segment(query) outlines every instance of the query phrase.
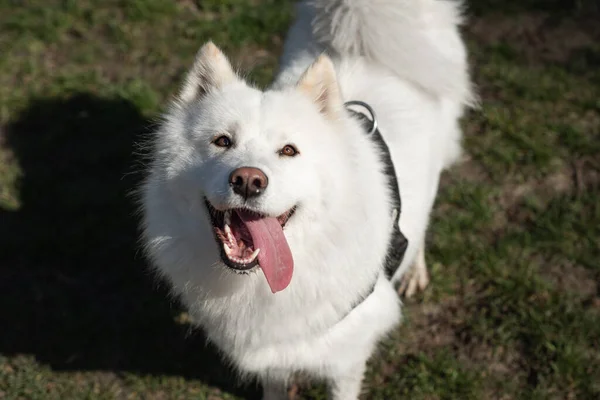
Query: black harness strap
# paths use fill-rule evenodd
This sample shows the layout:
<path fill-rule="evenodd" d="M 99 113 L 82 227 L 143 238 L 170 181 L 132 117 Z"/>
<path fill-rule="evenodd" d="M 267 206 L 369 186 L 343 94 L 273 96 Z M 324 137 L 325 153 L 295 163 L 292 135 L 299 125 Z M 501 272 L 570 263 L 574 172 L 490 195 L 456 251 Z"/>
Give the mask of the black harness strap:
<path fill-rule="evenodd" d="M 372 139 L 377 145 L 381 152 L 383 162 L 385 167 L 384 172 L 387 178 L 392 191 L 393 211 L 392 219 L 393 227 L 392 237 L 388 246 L 385 268 L 386 278 L 391 279 L 403 260 L 408 245 L 408 241 L 399 228 L 399 221 L 401 213 L 401 199 L 399 186 L 394 166 L 389 149 L 378 128 L 375 121 L 375 116 L 372 110 L 365 103 L 359 102 L 348 102 L 347 105 L 357 105 L 366 106 L 367 110 L 371 112 L 373 120 L 370 119 L 364 114 L 348 109 L 352 114 L 360 119 Z"/>
<path fill-rule="evenodd" d="M 346 102 L 346 105 L 358 105 L 367 109 L 371 114 L 373 119 L 369 119 L 365 114 L 347 108 L 349 112 L 360 120 L 369 136 L 377 145 L 381 153 L 382 161 L 385 167 L 384 172 L 388 180 L 392 193 L 393 198 L 392 221 L 393 227 L 392 236 L 388 246 L 384 270 L 387 279 L 391 279 L 403 260 L 408 244 L 408 239 L 404 236 L 399 227 L 399 220 L 401 212 L 401 200 L 399 186 L 394 166 L 389 149 L 378 128 L 373 110 L 367 104 L 356 101 Z M 340 320 L 343 320 L 353 310 L 368 298 L 374 291 L 378 278 L 377 277 L 368 291 L 355 301 L 351 308 Z"/>

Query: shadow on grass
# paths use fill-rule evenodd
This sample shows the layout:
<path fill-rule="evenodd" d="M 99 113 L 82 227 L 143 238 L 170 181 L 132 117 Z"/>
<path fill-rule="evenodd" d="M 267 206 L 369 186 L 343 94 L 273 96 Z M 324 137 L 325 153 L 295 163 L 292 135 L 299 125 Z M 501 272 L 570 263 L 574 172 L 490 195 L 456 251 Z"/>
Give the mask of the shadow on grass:
<path fill-rule="evenodd" d="M 138 248 L 135 208 L 128 194 L 141 177 L 132 173 L 134 144 L 149 124 L 132 103 L 123 100 L 103 99 L 87 94 L 80 94 L 65 100 L 46 99 L 35 101 L 6 131 L 6 144 L 14 152 L 23 172 L 20 188 L 21 209 L 13 212 L 0 210 L 0 353 L 5 355 L 30 354 L 57 370 L 105 370 L 157 375 L 178 375 L 197 379 L 231 392 L 252 397 L 257 394 L 232 386 L 233 380 L 213 350 L 205 348 L 205 341 L 200 333 L 190 334 L 189 327 L 174 322 L 180 308 L 169 300 L 164 285 L 157 285 L 147 268 Z"/>

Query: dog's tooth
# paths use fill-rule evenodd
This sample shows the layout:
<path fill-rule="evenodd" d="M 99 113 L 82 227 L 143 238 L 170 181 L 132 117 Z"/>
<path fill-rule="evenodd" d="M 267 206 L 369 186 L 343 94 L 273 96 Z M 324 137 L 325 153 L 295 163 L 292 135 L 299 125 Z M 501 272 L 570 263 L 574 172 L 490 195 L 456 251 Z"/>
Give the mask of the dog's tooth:
<path fill-rule="evenodd" d="M 253 253 L 252 253 L 248 259 L 249 259 L 249 262 L 251 262 L 256 259 L 260 251 L 260 248 L 256 248 L 258 249 L 255 249 Z"/>
<path fill-rule="evenodd" d="M 228 256 L 229 257 L 232 251 L 232 250 L 229 246 L 228 247 L 226 243 L 223 243 L 223 248 L 225 252 Z"/>
<path fill-rule="evenodd" d="M 231 247 L 236 244 L 236 242 L 231 230 L 232 229 L 228 226 L 230 225 L 225 224 L 224 229 L 227 239 L 228 240 Z"/>
<path fill-rule="evenodd" d="M 231 224 L 231 211 L 225 211 L 224 216 L 224 221 L 225 227 L 228 227 L 229 224 Z"/>

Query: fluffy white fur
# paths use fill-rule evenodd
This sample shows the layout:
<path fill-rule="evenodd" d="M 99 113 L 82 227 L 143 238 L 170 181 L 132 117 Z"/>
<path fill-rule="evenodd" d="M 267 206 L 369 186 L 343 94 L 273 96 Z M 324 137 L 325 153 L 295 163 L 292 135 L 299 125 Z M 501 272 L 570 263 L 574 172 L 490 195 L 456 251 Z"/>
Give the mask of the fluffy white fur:
<path fill-rule="evenodd" d="M 329 380 L 333 400 L 357 399 L 366 363 L 378 341 L 400 321 L 400 303 L 393 285 L 381 274 L 391 231 L 391 199 L 379 153 L 359 124 L 344 111 L 343 101 L 362 100 L 371 105 L 377 113 L 380 129 L 390 149 L 398 176 L 403 204 L 400 226 L 410 243 L 405 258 L 392 281 L 397 282 L 411 265 L 423 242 L 441 171 L 455 161 L 460 153 L 459 116 L 472 99 L 464 50 L 457 27 L 460 20 L 458 3 L 445 0 L 320 0 L 299 4 L 297 18 L 288 35 L 280 72 L 272 88 L 263 92 L 248 85 L 234 73 L 224 54 L 210 42 L 200 50 L 177 100 L 168 111 L 154 141 L 154 161 L 143 188 L 144 242 L 158 273 L 166 277 L 198 325 L 242 374 L 256 375 L 263 382 L 266 399 L 285 399 L 285 386 L 293 373 L 301 371 Z M 234 273 L 222 264 L 203 200 L 204 196 L 220 210 L 245 206 L 274 217 L 297 205 L 297 210 L 284 230 L 296 264 L 291 284 L 281 292 L 272 294 L 260 269 L 245 275 Z M 262 196 L 244 202 L 233 194 L 227 179 L 232 170 L 243 165 L 261 168 L 269 178 L 269 187 Z M 211 144 L 216 135 L 229 134 L 237 145 L 225 151 Z M 301 155 L 282 159 L 276 151 L 287 144 L 295 144 Z M 377 280 L 374 292 L 345 318 L 340 320 Z"/>

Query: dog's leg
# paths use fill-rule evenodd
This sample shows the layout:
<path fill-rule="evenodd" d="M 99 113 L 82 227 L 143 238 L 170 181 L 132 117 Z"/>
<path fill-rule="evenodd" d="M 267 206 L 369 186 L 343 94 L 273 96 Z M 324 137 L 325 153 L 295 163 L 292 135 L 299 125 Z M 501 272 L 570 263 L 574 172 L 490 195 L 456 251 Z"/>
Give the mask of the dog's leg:
<path fill-rule="evenodd" d="M 330 394 L 331 400 L 357 400 L 360 393 L 365 370 L 365 363 L 361 363 L 353 368 L 337 374 L 332 379 L 330 385 Z"/>
<path fill-rule="evenodd" d="M 412 297 L 418 290 L 424 290 L 429 283 L 429 276 L 425 259 L 425 241 L 423 239 L 415 261 L 402 277 L 400 285 L 398 289 L 398 293 L 408 298 Z"/>

